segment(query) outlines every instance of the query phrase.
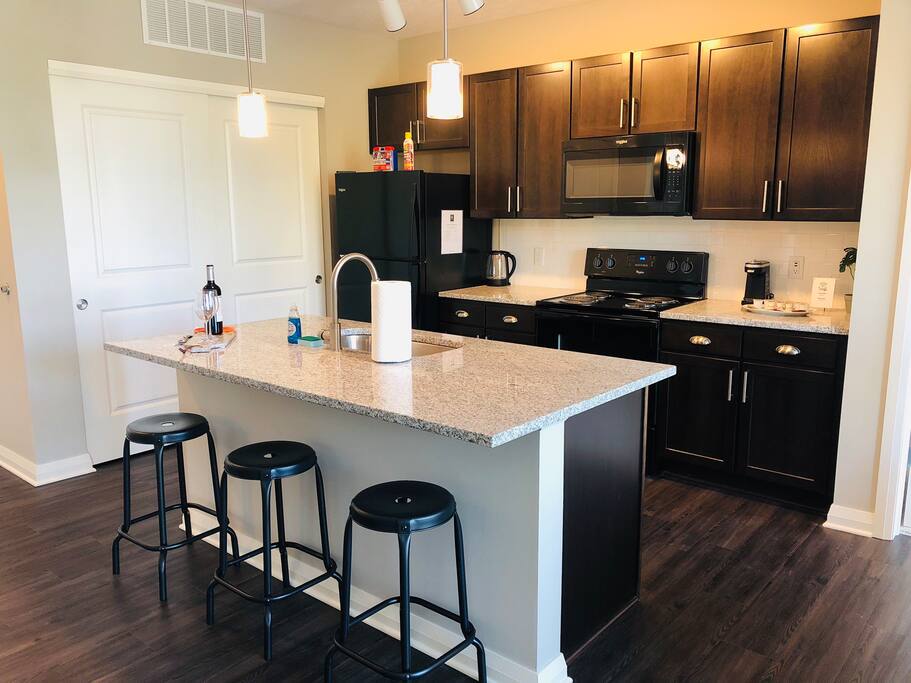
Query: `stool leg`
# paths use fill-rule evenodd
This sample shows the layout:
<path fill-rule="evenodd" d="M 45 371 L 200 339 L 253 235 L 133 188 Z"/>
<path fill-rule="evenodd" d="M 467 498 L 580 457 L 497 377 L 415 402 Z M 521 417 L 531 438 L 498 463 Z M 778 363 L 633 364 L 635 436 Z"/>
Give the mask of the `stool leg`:
<path fill-rule="evenodd" d="M 217 517 L 219 513 L 219 483 L 216 450 L 214 440 L 210 432 L 206 433 L 207 440 L 214 499 L 216 513 Z M 237 536 L 233 529 L 230 528 L 227 513 L 227 507 L 225 507 L 225 524 L 228 525 L 227 533 L 231 535 L 232 543 L 233 559 L 237 559 L 240 556 Z"/>
<path fill-rule="evenodd" d="M 344 643 L 347 639 L 350 628 L 350 604 L 352 573 L 351 569 L 352 565 L 352 518 L 349 516 L 346 523 L 344 535 L 342 579 L 340 586 L 341 620 L 340 640 Z"/>
<path fill-rule="evenodd" d="M 468 606 L 463 537 L 462 526 L 457 512 L 453 518 L 456 566 L 457 572 L 457 583 L 458 591 L 460 624 L 463 635 L 467 636 L 469 632 Z M 480 683 L 486 683 L 487 679 L 486 656 L 484 646 L 478 638 L 474 636 L 472 643 L 477 651 L 478 679 Z"/>
<path fill-rule="evenodd" d="M 272 658 L 272 620 L 271 587 L 272 576 L 271 565 L 271 517 L 270 512 L 272 479 L 266 479 L 261 481 L 262 497 L 263 541 L 263 596 L 265 605 L 264 624 L 264 659 L 269 662 Z"/>
<path fill-rule="evenodd" d="M 315 475 L 321 542 L 324 566 L 328 572 L 334 567 L 331 558 L 328 531 L 328 527 L 323 480 L 319 464 L 315 465 Z"/>
<path fill-rule="evenodd" d="M 286 539 L 282 486 L 282 481 L 278 478 L 275 482 L 276 507 L 277 523 L 282 574 L 283 588 L 286 590 L 290 589 L 290 577 Z"/>
<path fill-rule="evenodd" d="M 411 669 L 410 610 L 410 547 L 411 535 L 407 532 L 398 533 L 400 566 L 400 637 L 402 668 L 402 673 L 409 674 Z"/>
<path fill-rule="evenodd" d="M 168 545 L 167 535 L 165 488 L 164 470 L 163 466 L 164 444 L 158 443 L 155 447 L 154 453 L 156 472 L 159 528 L 159 537 L 160 547 Z M 159 553 L 158 569 L 159 579 L 159 597 L 162 602 L 167 602 L 166 560 L 168 551 L 161 549 Z"/>
<path fill-rule="evenodd" d="M 123 446 L 123 523 L 121 527 L 121 531 L 128 532 L 131 524 L 131 494 L 130 471 L 130 442 L 125 438 Z M 120 556 L 119 549 L 121 538 L 120 533 L 116 534 L 112 544 L 112 572 L 115 576 L 120 574 Z"/>
<path fill-rule="evenodd" d="M 219 563 L 215 574 L 223 579 L 227 568 L 227 523 L 226 516 L 221 511 L 227 510 L 227 473 L 223 473 L 220 487 L 216 490 L 215 501 L 218 513 L 219 533 Z M 213 579 L 209 584 L 207 590 L 207 616 L 206 620 L 208 625 L 213 625 L 215 620 L 214 614 L 215 606 L 215 590 L 218 583 Z"/>
<path fill-rule="evenodd" d="M 177 456 L 178 476 L 180 503 L 184 521 L 185 531 L 185 536 L 188 541 L 192 538 L 192 527 L 189 508 L 187 504 L 186 479 L 183 446 L 181 442 L 176 445 Z"/>
<path fill-rule="evenodd" d="M 333 645 L 329 650 L 324 661 L 324 683 L 332 683 L 333 679 L 333 656 L 336 651 L 336 647 Z"/>

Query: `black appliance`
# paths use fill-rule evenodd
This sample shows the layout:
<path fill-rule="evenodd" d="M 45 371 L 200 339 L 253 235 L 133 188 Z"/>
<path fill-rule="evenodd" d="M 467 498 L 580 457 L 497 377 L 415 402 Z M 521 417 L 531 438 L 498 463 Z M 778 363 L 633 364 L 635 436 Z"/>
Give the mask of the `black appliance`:
<path fill-rule="evenodd" d="M 744 268 L 746 275 L 744 299 L 743 297 L 742 304 L 749 304 L 757 300 L 772 299 L 774 296 L 770 289 L 770 261 L 758 260 L 754 259 L 745 263 Z"/>
<path fill-rule="evenodd" d="M 585 270 L 588 285 L 585 292 L 538 301 L 536 314 L 537 346 L 654 362 L 659 358 L 660 312 L 706 297 L 709 254 L 701 252 L 685 252 L 592 248 L 587 250 Z M 657 401 L 649 401 L 648 421 L 649 431 L 648 444 L 654 444 Z"/>
<path fill-rule="evenodd" d="M 486 284 L 490 286 L 507 286 L 511 283 L 509 281 L 516 269 L 517 263 L 515 256 L 508 251 L 498 250 L 494 250 L 488 257 L 486 272 Z"/>
<path fill-rule="evenodd" d="M 420 171 L 395 172 L 336 172 L 336 213 L 334 237 L 336 258 L 346 253 L 359 252 L 368 256 L 376 266 L 380 279 L 409 281 L 412 285 L 413 326 L 420 329 L 437 330 L 437 292 L 446 290 L 483 284 L 488 255 L 491 248 L 492 221 L 470 218 L 469 175 L 427 173 Z M 342 271 L 339 281 L 339 313 L 342 318 L 370 322 L 369 275 L 365 267 L 350 266 Z M 462 252 L 449 254 L 441 254 L 441 226 L 443 211 L 461 211 L 463 224 Z"/>
<path fill-rule="evenodd" d="M 563 144 L 563 178 L 561 212 L 567 217 L 580 217 L 600 214 L 623 215 L 688 215 L 691 210 L 692 170 L 695 151 L 695 132 L 673 132 L 571 140 Z"/>

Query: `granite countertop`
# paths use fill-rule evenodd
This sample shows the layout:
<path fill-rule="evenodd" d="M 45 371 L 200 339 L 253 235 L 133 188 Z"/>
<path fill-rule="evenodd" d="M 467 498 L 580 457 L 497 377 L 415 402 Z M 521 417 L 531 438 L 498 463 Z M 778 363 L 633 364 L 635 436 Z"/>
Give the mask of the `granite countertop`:
<path fill-rule="evenodd" d="M 176 347 L 176 335 L 104 344 L 106 350 L 213 378 L 490 447 L 498 446 L 675 375 L 673 366 L 433 333 L 415 331 L 412 339 L 454 347 L 447 351 L 397 364 L 375 364 L 367 353 L 341 352 L 287 345 L 287 320 L 279 319 L 239 325 L 236 339 L 226 350 L 210 354 L 182 354 Z M 304 333 L 314 334 L 332 325 L 326 317 L 302 316 Z M 346 328 L 368 329 L 366 324 L 344 322 Z"/>
<path fill-rule="evenodd" d="M 494 303 L 534 306 L 540 300 L 577 293 L 580 288 L 560 288 L 518 285 L 511 285 L 500 287 L 488 286 L 484 285 L 440 292 L 439 297 L 480 301 Z"/>
<path fill-rule="evenodd" d="M 664 311 L 660 315 L 661 319 L 724 324 L 792 331 L 844 335 L 848 335 L 850 316 L 842 309 L 814 312 L 804 317 L 783 317 L 752 313 L 742 310 L 740 302 L 707 299 Z"/>

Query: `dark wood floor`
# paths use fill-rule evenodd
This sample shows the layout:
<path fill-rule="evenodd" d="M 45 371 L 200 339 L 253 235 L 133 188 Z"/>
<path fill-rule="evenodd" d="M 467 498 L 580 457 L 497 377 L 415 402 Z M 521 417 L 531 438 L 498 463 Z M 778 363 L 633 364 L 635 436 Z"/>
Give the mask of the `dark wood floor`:
<path fill-rule="evenodd" d="M 784 681 L 911 680 L 911 539 L 903 538 L 891 544 L 822 529 L 816 517 L 666 480 L 656 480 L 647 485 L 642 602 L 570 664 L 570 673 L 578 683 L 619 680 Z M 265 665 L 260 656 L 260 612 L 255 606 L 222 594 L 218 603 L 218 624 L 206 628 L 204 593 L 217 553 L 205 543 L 174 553 L 169 561 L 170 602 L 163 606 L 157 600 L 155 557 L 124 542 L 122 576 L 110 575 L 110 540 L 120 515 L 120 469 L 117 465 L 101 467 L 95 475 L 35 489 L 0 469 L 0 680 L 67 680 L 265 679 L 322 680 L 322 659 L 338 613 L 304 595 L 276 611 L 274 663 Z M 137 458 L 134 510 L 152 509 L 154 499 L 150 458 Z M 369 628 L 361 630 L 358 642 L 376 658 L 394 665 L 397 643 Z M 338 666 L 339 681 L 377 681 L 350 662 Z M 447 668 L 430 681 L 467 681 Z M 248 580 L 258 582 L 258 573 L 248 568 L 239 570 Z M 176 500 L 176 484 L 171 474 L 169 495 Z"/>

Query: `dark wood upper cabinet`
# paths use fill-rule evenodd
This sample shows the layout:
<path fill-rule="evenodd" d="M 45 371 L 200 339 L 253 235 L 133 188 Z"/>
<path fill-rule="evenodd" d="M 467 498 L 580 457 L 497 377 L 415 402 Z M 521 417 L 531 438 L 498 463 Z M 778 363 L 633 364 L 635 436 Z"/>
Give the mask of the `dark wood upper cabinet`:
<path fill-rule="evenodd" d="M 629 131 L 629 104 L 631 73 L 631 56 L 629 52 L 572 61 L 572 111 L 571 138 L 579 138 L 623 135 Z"/>
<path fill-rule="evenodd" d="M 860 220 L 860 215 L 870 117 L 879 17 L 868 17 L 788 29 L 782 96 L 775 199 L 775 218 L 798 220 Z"/>
<path fill-rule="evenodd" d="M 697 129 L 699 134 L 699 160 L 696 177 L 694 217 L 718 219 L 763 219 L 771 217 L 778 120 L 785 32 L 781 29 L 708 41 L 701 43 Z"/>
<path fill-rule="evenodd" d="M 469 76 L 470 124 L 471 216 L 481 218 L 506 217 L 515 216 L 516 202 L 515 195 L 517 151 L 517 106 L 518 72 L 515 68 Z"/>
<path fill-rule="evenodd" d="M 517 217 L 533 218 L 560 217 L 562 162 L 562 146 L 569 136 L 571 65 L 569 61 L 521 68 L 518 73 L 518 171 L 515 202 Z"/>
<path fill-rule="evenodd" d="M 416 132 L 417 148 L 421 150 L 440 149 L 467 148 L 469 144 L 469 132 L 470 90 L 467 76 L 463 84 L 463 95 L 464 99 L 463 108 L 464 116 L 460 119 L 449 120 L 429 119 L 426 115 L 426 82 L 417 83 L 417 119 L 416 124 L 420 128 Z"/>
<path fill-rule="evenodd" d="M 696 129 L 696 113 L 699 43 L 688 43 L 634 52 L 632 64 L 632 92 L 630 104 L 630 133 L 670 132 Z"/>
<path fill-rule="evenodd" d="M 370 138 L 370 148 L 377 146 L 394 146 L 397 150 L 401 150 L 405 132 L 411 130 L 417 117 L 417 88 L 415 83 L 378 88 L 368 90 Z"/>

